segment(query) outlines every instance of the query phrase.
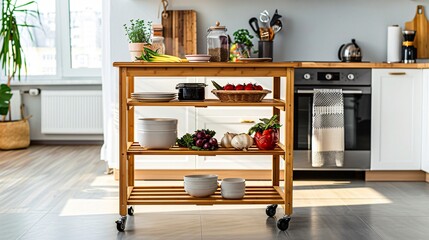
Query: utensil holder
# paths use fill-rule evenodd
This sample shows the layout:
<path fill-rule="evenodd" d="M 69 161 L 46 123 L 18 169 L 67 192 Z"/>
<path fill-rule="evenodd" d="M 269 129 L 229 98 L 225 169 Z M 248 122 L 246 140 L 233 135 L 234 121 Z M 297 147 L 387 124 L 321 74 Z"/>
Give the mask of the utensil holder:
<path fill-rule="evenodd" d="M 261 58 L 269 58 L 273 59 L 273 41 L 259 41 L 258 44 L 258 57 Z"/>

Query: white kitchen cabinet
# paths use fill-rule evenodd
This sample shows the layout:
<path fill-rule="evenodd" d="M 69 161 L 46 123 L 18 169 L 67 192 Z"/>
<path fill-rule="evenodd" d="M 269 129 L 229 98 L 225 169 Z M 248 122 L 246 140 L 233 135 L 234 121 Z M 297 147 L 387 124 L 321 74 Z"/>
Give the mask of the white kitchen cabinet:
<path fill-rule="evenodd" d="M 422 159 L 421 166 L 422 170 L 428 172 L 429 174 L 429 69 L 424 69 L 423 72 L 423 98 L 422 105 L 423 103 L 422 125 Z"/>
<path fill-rule="evenodd" d="M 371 129 L 372 133 L 371 140 L 371 170 L 421 170 L 422 143 L 422 119 L 423 85 L 423 71 L 420 69 L 373 69 L 372 74 L 372 123 Z"/>

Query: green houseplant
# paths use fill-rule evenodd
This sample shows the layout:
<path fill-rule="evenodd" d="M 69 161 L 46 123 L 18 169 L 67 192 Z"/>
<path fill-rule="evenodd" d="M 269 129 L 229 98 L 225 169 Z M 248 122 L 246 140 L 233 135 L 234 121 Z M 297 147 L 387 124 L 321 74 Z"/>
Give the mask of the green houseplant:
<path fill-rule="evenodd" d="M 253 46 L 253 45 L 252 41 L 253 37 L 247 29 L 239 29 L 233 33 L 234 41 L 234 43 L 232 44 L 230 49 L 231 55 L 230 57 L 233 62 L 237 61 L 238 58 L 250 58 L 250 53 Z"/>
<path fill-rule="evenodd" d="M 138 58 L 141 58 L 143 52 L 145 47 L 150 47 L 151 41 L 152 22 L 139 19 L 130 19 L 130 25 L 124 24 L 124 28 L 129 41 L 129 49 L 132 61 L 134 61 Z"/>
<path fill-rule="evenodd" d="M 12 80 L 16 77 L 20 80 L 22 70 L 26 70 L 26 63 L 24 51 L 21 40 L 21 34 L 23 30 L 28 30 L 32 40 L 33 38 L 30 29 L 37 26 L 28 22 L 31 20 L 40 23 L 40 15 L 38 10 L 36 1 L 29 1 L 24 3 L 13 0 L 2 0 L 2 10 L 0 36 L 1 51 L 0 54 L 0 61 L 5 74 L 7 77 L 6 85 L 5 83 L 0 84 L 0 115 L 2 115 L 0 123 L 0 149 L 10 149 L 26 147 L 29 145 L 29 125 L 27 119 L 23 119 L 19 121 L 6 121 L 6 116 L 10 111 L 9 102 L 12 96 L 10 85 Z"/>

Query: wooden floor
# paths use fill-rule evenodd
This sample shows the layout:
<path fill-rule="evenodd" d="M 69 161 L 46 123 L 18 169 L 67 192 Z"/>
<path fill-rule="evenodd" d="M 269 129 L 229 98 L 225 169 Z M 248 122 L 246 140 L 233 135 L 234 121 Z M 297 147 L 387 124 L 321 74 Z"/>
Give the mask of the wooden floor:
<path fill-rule="evenodd" d="M 104 163 L 99 160 L 100 146 L 34 146 L 25 150 L 0 152 L 0 240 L 29 239 L 33 240 L 66 239 L 163 239 L 300 239 L 339 239 L 387 239 L 429 239 L 429 183 L 385 183 L 354 181 L 296 181 L 294 189 L 294 202 L 295 206 L 290 228 L 287 232 L 279 232 L 275 225 L 275 219 L 266 217 L 264 210 L 266 205 L 172 206 L 136 206 L 135 217 L 129 217 L 125 233 L 118 233 L 114 222 L 118 217 L 118 184 L 111 175 L 104 175 Z M 164 185 L 181 184 L 174 182 L 157 182 Z M 282 217 L 279 210 L 275 218 Z M 146 181 L 138 185 L 149 185 Z"/>

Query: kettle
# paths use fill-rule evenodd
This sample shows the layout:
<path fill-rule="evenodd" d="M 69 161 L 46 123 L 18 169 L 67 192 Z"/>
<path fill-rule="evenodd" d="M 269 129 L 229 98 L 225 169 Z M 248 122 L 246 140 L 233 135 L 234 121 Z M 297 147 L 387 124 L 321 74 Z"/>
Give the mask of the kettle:
<path fill-rule="evenodd" d="M 362 60 L 362 56 L 360 47 L 357 45 L 355 39 L 350 40 L 353 42 L 345 44 L 344 44 L 339 48 L 338 55 L 339 60 L 343 62 L 361 62 Z"/>

